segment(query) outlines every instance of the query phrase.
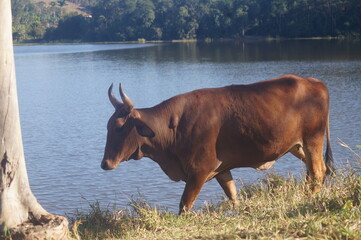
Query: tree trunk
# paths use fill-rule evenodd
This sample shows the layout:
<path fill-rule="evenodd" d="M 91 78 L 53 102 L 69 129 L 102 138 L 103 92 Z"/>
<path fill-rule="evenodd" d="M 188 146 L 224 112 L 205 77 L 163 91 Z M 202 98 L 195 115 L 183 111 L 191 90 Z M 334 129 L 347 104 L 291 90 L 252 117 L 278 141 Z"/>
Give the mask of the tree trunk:
<path fill-rule="evenodd" d="M 13 49 L 12 34 L 11 0 L 0 0 L 0 93 L 0 198 L 0 234 L 9 230 L 14 239 L 68 239 L 68 222 L 65 217 L 51 215 L 40 205 L 31 191 L 29 184 L 24 155 L 20 124 L 16 83 Z"/>

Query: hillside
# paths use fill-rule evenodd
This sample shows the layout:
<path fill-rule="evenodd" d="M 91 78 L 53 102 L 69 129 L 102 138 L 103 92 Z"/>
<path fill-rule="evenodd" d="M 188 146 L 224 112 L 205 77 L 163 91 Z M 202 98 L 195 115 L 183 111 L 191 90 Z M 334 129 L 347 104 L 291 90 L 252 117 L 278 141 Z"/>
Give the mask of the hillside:
<path fill-rule="evenodd" d="M 193 0 L 139 0 L 135 1 L 113 0 L 12 0 L 14 17 L 14 37 L 16 41 L 97 41 L 115 42 L 124 41 L 135 41 L 139 39 L 154 40 L 197 39 L 240 39 L 251 36 L 294 38 L 328 37 L 339 38 L 361 38 L 361 14 L 361 1 L 350 0 L 338 1 L 321 0 L 313 1 L 295 0 L 291 1 L 285 0 Z M 89 8 L 94 5 L 94 10 L 91 14 L 84 9 Z M 75 16 L 67 14 L 72 12 L 80 14 Z"/>
<path fill-rule="evenodd" d="M 64 13 L 70 13 L 75 12 L 78 14 L 85 16 L 90 16 L 90 14 L 86 11 L 85 7 L 78 4 L 72 3 L 74 2 L 65 1 L 65 5 L 61 7 L 61 8 L 65 10 Z M 46 7 L 49 8 L 51 7 L 51 2 L 56 3 L 57 6 L 59 6 L 58 1 L 50 0 L 30 0 L 34 3 L 37 3 L 44 2 Z"/>
<path fill-rule="evenodd" d="M 87 0 L 79 0 L 71 2 L 67 0 L 12 0 L 13 28 L 13 38 L 15 42 L 34 41 L 38 41 L 44 38 L 50 32 L 57 28 L 59 24 L 62 20 L 75 15 L 87 19 L 92 16 L 84 9 L 89 5 L 82 6 L 79 4 L 75 4 L 72 2 L 82 3 L 82 2 L 86 4 L 91 3 Z"/>

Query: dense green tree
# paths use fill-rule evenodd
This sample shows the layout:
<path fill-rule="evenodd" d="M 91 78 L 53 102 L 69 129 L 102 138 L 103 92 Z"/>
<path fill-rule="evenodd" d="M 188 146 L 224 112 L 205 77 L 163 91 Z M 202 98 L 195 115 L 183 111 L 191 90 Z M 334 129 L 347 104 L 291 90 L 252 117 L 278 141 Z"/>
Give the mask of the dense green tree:
<path fill-rule="evenodd" d="M 258 17 L 260 13 L 260 7 L 257 1 L 255 0 L 235 0 L 234 3 L 233 10 L 234 8 L 234 13 L 232 22 L 233 36 L 236 37 L 243 37 L 245 36 L 247 31 L 260 23 Z"/>
<path fill-rule="evenodd" d="M 196 39 L 196 32 L 199 26 L 198 21 L 199 23 L 199 17 L 197 14 L 199 10 L 199 1 L 195 0 L 182 0 L 178 1 L 175 1 L 175 5 L 172 12 L 172 16 L 173 20 L 171 24 L 171 28 L 174 35 L 173 36 L 177 37 L 175 39 Z M 172 38 L 170 35 L 169 38 L 170 39 Z"/>
<path fill-rule="evenodd" d="M 241 38 L 247 36 L 299 37 L 345 36 L 360 37 L 361 29 L 361 0 L 356 0 L 66 0 L 83 4 L 88 4 L 92 17 L 88 18 L 72 16 L 65 16 L 60 20 L 62 7 L 57 6 L 57 2 L 66 2 L 62 0 L 55 2 L 53 6 L 40 3 L 35 4 L 29 0 L 13 0 L 14 24 L 14 38 L 18 40 L 40 38 L 47 27 L 46 39 L 62 39 L 92 41 L 122 41 L 143 39 L 154 40 L 221 38 Z"/>
<path fill-rule="evenodd" d="M 50 5 L 47 5 L 43 2 L 39 2 L 35 3 L 29 0 L 12 0 L 13 26 L 13 37 L 15 41 L 19 41 L 35 39 L 39 39 L 43 38 L 46 28 L 54 26 L 59 20 L 61 16 L 61 12 L 59 7 L 54 7 Z"/>
<path fill-rule="evenodd" d="M 155 18 L 155 7 L 152 1 L 148 0 L 140 0 L 136 1 L 131 1 L 131 4 L 127 3 L 127 7 L 125 10 L 124 20 L 123 24 L 120 24 L 121 28 L 120 30 L 125 30 L 121 31 L 124 35 L 123 40 L 136 40 L 142 38 L 148 39 L 152 39 L 157 38 L 156 34 L 153 27 L 153 23 Z"/>
<path fill-rule="evenodd" d="M 49 28 L 44 38 L 47 40 L 87 40 L 89 26 L 89 22 L 87 18 L 81 15 L 73 14 L 69 14 L 59 21 L 59 24 L 57 28 Z"/>
<path fill-rule="evenodd" d="M 154 20 L 154 29 L 158 40 L 159 39 L 171 39 L 170 35 L 172 27 L 173 17 L 171 13 L 171 9 L 173 8 L 174 4 L 173 0 L 156 0 L 154 1 L 155 7 L 155 13 L 156 17 Z"/>
<path fill-rule="evenodd" d="M 93 9 L 93 26 L 95 31 L 94 35 L 96 39 L 100 39 L 108 41 L 113 41 L 136 40 L 139 38 L 149 38 L 147 39 L 157 38 L 157 33 L 153 27 L 153 23 L 155 19 L 155 7 L 153 2 L 149 0 L 139 0 L 135 1 L 131 0 L 101 0 Z"/>
<path fill-rule="evenodd" d="M 58 0 L 57 2 L 60 7 L 62 7 L 66 5 L 67 5 L 66 0 Z"/>

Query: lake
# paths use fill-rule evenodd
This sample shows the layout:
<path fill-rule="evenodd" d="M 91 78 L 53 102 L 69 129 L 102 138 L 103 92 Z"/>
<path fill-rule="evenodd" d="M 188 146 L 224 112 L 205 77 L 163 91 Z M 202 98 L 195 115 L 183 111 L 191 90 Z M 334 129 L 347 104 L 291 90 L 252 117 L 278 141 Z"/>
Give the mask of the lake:
<path fill-rule="evenodd" d="M 174 212 L 178 212 L 178 205 L 185 184 L 181 182 L 172 182 L 152 160 L 146 159 L 121 163 L 118 168 L 112 171 L 105 171 L 100 168 L 106 137 L 106 127 L 108 119 L 114 110 L 107 97 L 107 91 L 110 84 L 122 82 L 124 90 L 133 101 L 136 107 L 149 107 L 175 95 L 200 88 L 217 87 L 233 84 L 246 84 L 291 73 L 318 78 L 328 85 L 331 97 L 331 132 L 332 144 L 336 166 L 343 168 L 347 167 L 347 162 L 355 163 L 355 157 L 352 152 L 338 144 L 338 137 L 353 148 L 361 143 L 361 45 L 359 41 L 315 40 L 190 43 L 139 44 L 98 44 L 15 46 L 16 70 L 22 130 L 28 174 L 33 192 L 44 208 L 55 214 L 74 213 L 76 209 L 84 212 L 89 206 L 89 202 L 99 201 L 102 206 L 125 208 L 131 198 L 136 198 L 140 195 L 152 205 L 161 206 Z M 255 182 L 264 177 L 266 172 L 275 172 L 286 176 L 290 173 L 298 177 L 304 176 L 305 168 L 303 163 L 288 153 L 276 162 L 272 169 L 265 172 L 258 172 L 251 168 L 235 169 L 232 172 L 239 188 L 244 183 Z M 195 205 L 196 209 L 201 207 L 205 201 L 219 201 L 224 195 L 222 189 L 214 179 L 205 184 Z"/>

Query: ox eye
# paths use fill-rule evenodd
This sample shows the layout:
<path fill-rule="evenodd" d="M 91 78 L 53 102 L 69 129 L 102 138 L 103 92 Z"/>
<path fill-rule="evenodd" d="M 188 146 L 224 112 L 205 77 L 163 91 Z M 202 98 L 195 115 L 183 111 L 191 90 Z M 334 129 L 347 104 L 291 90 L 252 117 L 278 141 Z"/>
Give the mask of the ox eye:
<path fill-rule="evenodd" d="M 126 122 L 125 120 L 121 118 L 117 118 L 115 124 L 115 132 L 119 133 L 120 132 L 123 130 Z"/>
<path fill-rule="evenodd" d="M 115 132 L 119 133 L 123 130 L 123 126 L 119 127 L 117 127 L 115 128 Z"/>

